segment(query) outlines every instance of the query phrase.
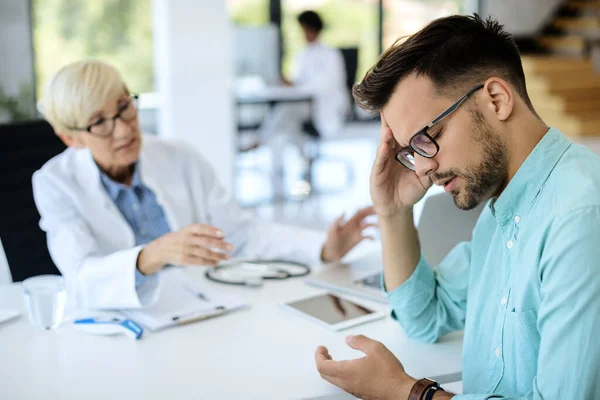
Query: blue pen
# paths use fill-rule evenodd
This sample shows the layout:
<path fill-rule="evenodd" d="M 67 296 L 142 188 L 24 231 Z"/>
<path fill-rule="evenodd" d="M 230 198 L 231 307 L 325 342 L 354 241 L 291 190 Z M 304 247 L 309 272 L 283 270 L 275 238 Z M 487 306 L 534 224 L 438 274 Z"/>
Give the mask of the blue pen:
<path fill-rule="evenodd" d="M 110 318 L 88 318 L 84 319 L 74 320 L 75 327 L 86 332 L 94 334 L 105 335 L 124 334 L 133 339 L 136 340 L 140 339 L 143 333 L 142 327 L 133 321 L 128 319 Z"/>

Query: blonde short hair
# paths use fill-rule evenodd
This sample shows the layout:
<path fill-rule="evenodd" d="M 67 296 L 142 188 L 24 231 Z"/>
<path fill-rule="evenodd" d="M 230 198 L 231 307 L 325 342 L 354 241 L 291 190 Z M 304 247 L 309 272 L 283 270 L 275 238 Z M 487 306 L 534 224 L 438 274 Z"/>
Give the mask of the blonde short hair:
<path fill-rule="evenodd" d="M 73 127 L 84 127 L 88 125 L 90 117 L 96 112 L 101 109 L 108 100 L 124 92 L 129 92 L 119 72 L 111 64 L 98 60 L 83 60 L 66 65 L 56 72 L 50 79 L 45 89 L 44 96 L 38 105 L 40 111 L 52 126 L 57 133 L 69 133 Z"/>

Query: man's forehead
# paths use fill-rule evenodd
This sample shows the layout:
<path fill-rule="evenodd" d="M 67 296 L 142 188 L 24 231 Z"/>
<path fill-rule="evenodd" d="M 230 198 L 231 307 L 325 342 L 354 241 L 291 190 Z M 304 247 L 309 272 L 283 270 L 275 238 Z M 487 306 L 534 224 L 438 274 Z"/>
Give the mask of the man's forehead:
<path fill-rule="evenodd" d="M 383 107 L 383 114 L 397 141 L 402 144 L 407 144 L 411 136 L 421 129 L 435 117 L 436 103 L 442 99 L 436 92 L 432 82 L 429 78 L 423 77 L 417 77 L 416 74 L 411 74 L 405 78 L 399 83 L 387 104 Z"/>

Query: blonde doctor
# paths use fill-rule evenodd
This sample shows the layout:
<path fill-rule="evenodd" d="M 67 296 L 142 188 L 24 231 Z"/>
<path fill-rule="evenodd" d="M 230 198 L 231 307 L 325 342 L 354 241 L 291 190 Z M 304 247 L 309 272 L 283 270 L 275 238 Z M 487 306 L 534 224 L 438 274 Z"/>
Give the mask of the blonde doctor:
<path fill-rule="evenodd" d="M 156 297 L 161 270 L 166 264 L 212 266 L 233 256 L 251 259 L 284 259 L 311 264 L 338 260 L 365 237 L 362 231 L 369 225 L 364 219 L 374 211 L 370 206 L 360 210 L 347 221 L 337 220 L 327 233 L 262 222 L 241 211 L 220 185 L 211 167 L 199 154 L 184 145 L 141 135 L 135 102 L 117 70 L 104 62 L 91 60 L 73 63 L 59 70 L 50 80 L 40 105 L 46 118 L 69 148 L 45 164 L 33 177 L 34 198 L 41 217 L 40 226 L 47 234 L 48 247 L 53 260 L 65 278 L 68 292 L 75 306 L 90 308 L 142 308 Z"/>

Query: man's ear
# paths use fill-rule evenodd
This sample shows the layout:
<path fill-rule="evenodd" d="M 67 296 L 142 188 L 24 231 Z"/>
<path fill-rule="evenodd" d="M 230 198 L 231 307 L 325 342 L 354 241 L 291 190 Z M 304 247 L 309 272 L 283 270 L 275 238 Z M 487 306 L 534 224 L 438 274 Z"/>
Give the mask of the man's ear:
<path fill-rule="evenodd" d="M 485 89 L 488 95 L 489 105 L 490 110 L 494 113 L 498 120 L 504 121 L 510 117 L 514 109 L 515 95 L 511 86 L 507 82 L 500 78 L 489 78 L 485 84 Z"/>
<path fill-rule="evenodd" d="M 66 146 L 69 147 L 79 148 L 84 147 L 82 144 L 71 135 L 66 133 L 57 133 L 57 135 Z"/>

